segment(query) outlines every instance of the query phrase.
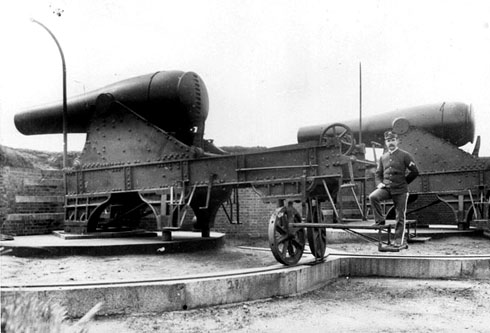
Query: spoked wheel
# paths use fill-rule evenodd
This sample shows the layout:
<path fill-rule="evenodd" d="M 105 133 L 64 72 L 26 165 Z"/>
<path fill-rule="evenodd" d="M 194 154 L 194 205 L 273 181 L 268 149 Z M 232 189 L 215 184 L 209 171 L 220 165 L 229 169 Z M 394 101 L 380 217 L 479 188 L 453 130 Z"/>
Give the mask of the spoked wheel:
<path fill-rule="evenodd" d="M 338 123 L 334 123 L 326 128 L 321 135 L 319 140 L 320 145 L 335 146 L 339 148 L 341 154 L 348 155 L 352 151 L 355 146 L 355 140 L 352 132 L 349 127 L 343 124 Z"/>
<path fill-rule="evenodd" d="M 289 227 L 290 223 L 301 223 L 301 216 L 293 206 L 289 205 L 288 207 L 280 207 L 272 214 L 269 225 L 269 245 L 274 256 L 277 261 L 285 265 L 294 265 L 301 259 L 305 245 L 305 233 L 303 228 Z"/>
<path fill-rule="evenodd" d="M 323 259 L 326 249 L 326 228 L 307 228 L 307 237 L 310 250 L 316 259 Z M 317 206 L 311 206 L 308 218 L 308 222 L 317 223 L 323 223 L 323 215 Z"/>

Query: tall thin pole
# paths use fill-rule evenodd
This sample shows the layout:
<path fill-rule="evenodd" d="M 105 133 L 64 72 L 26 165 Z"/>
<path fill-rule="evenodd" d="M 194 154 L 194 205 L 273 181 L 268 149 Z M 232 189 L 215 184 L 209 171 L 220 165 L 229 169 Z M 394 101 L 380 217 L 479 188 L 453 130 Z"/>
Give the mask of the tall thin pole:
<path fill-rule="evenodd" d="M 359 144 L 363 143 L 362 142 L 362 74 L 361 61 L 359 64 Z"/>
<path fill-rule="evenodd" d="M 48 32 L 55 42 L 57 46 L 60 53 L 62 62 L 63 82 L 63 115 L 62 119 L 63 135 L 63 169 L 67 169 L 67 103 L 66 80 L 66 69 L 65 58 L 61 47 L 58 41 L 53 33 L 43 24 L 35 19 L 31 19 L 32 22 L 36 23 L 42 27 Z"/>
<path fill-rule="evenodd" d="M 360 61 L 359 64 L 359 144 L 362 144 L 362 66 Z M 366 196 L 367 198 L 366 187 L 366 180 L 364 177 L 364 180 L 362 184 L 362 195 L 363 199 L 362 206 L 362 216 L 364 221 L 368 220 L 367 219 L 367 203 Z"/>

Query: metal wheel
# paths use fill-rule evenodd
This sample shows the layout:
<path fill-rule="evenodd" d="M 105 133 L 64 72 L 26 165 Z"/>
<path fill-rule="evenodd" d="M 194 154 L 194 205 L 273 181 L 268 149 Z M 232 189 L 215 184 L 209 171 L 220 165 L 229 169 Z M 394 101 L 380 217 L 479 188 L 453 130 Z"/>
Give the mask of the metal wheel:
<path fill-rule="evenodd" d="M 326 128 L 322 133 L 320 137 L 320 145 L 335 146 L 339 147 L 341 155 L 347 155 L 351 152 L 355 145 L 355 140 L 352 132 L 349 127 L 343 124 L 339 123 L 334 123 Z"/>
<path fill-rule="evenodd" d="M 301 222 L 301 216 L 291 205 L 287 207 L 280 207 L 272 214 L 269 225 L 269 245 L 274 256 L 277 261 L 285 265 L 294 265 L 301 259 L 305 245 L 305 233 L 303 228 L 297 228 L 289 227 L 289 223 L 297 223 Z"/>
<path fill-rule="evenodd" d="M 324 257 L 326 249 L 326 228 L 307 228 L 307 237 L 310 250 L 314 257 L 318 259 L 322 259 Z M 310 205 L 310 210 L 308 218 L 308 222 L 317 223 L 323 223 L 323 215 L 317 206 Z"/>

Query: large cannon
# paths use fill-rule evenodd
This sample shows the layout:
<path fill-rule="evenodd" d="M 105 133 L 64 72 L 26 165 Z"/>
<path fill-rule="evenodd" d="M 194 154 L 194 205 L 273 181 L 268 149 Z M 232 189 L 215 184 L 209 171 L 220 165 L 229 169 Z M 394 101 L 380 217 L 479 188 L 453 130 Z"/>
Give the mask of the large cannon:
<path fill-rule="evenodd" d="M 96 112 L 97 98 L 102 95 L 110 96 L 130 109 L 139 116 L 172 135 L 180 141 L 188 145 L 200 145 L 204 131 L 204 124 L 208 114 L 209 105 L 208 94 L 203 81 L 196 73 L 177 71 L 162 71 L 128 79 L 70 99 L 67 106 L 67 132 L 72 133 L 86 133 L 90 131 L 91 124 Z M 20 132 L 27 135 L 62 133 L 62 104 L 58 102 L 34 107 L 15 115 L 15 125 Z"/>
<path fill-rule="evenodd" d="M 192 209 L 196 219 L 194 227 L 201 231 L 203 237 L 208 237 L 218 209 L 240 187 L 252 187 L 267 202 L 275 202 L 280 207 L 273 214 L 269 224 L 271 248 L 278 261 L 288 264 L 296 263 L 301 256 L 305 243 L 305 229 L 292 224 L 307 221 L 318 223 L 324 219 L 318 204 L 327 201 L 335 205 L 339 191 L 346 182 L 350 186 L 365 177 L 364 149 L 355 145 L 348 133 L 337 136 L 326 133 L 297 144 L 275 147 L 260 152 L 231 155 L 226 153 L 203 138 L 204 125 L 208 111 L 208 96 L 203 82 L 197 74 L 177 71 L 152 73 L 123 81 L 68 100 L 68 132 L 87 132 L 86 142 L 78 162 L 70 169 L 65 171 L 66 184 L 64 232 L 79 233 L 99 232 L 104 230 L 137 229 L 144 218 L 152 217 L 165 239 L 170 239 L 172 231 L 182 228 L 188 209 Z M 62 128 L 62 103 L 57 103 L 31 109 L 18 114 L 15 119 L 16 127 L 25 134 L 60 133 Z M 306 234 L 315 257 L 322 257 L 325 251 L 325 229 L 312 228 Z M 301 215 L 291 204 L 295 202 L 302 203 Z"/>
<path fill-rule="evenodd" d="M 473 142 L 475 133 L 474 114 L 471 105 L 458 102 L 445 103 L 424 105 L 377 114 L 366 117 L 362 119 L 362 138 L 364 142 L 368 143 L 372 141 L 379 142 L 384 142 L 383 133 L 387 130 L 392 128 L 396 131 L 401 132 L 407 131 L 411 127 L 421 129 L 453 144 L 458 147 L 462 146 L 469 142 Z M 330 124 L 301 127 L 298 132 L 298 142 L 308 141 L 319 136 Z M 358 137 L 360 124 L 359 119 L 342 121 L 342 124 L 350 128 L 355 136 Z"/>
<path fill-rule="evenodd" d="M 438 224 L 457 225 L 461 228 L 467 228 L 473 225 L 479 227 L 488 223 L 490 190 L 490 158 L 477 156 L 481 140 L 477 139 L 473 153 L 468 153 L 458 148 L 474 140 L 475 133 L 474 114 L 471 105 L 456 102 L 424 105 L 375 115 L 362 119 L 362 130 L 361 137 L 367 146 L 377 146 L 384 141 L 383 136 L 384 131 L 391 129 L 399 134 L 401 147 L 413 154 L 421 174 L 410 186 L 410 193 L 407 212 L 409 219 L 416 219 L 420 225 Z M 298 142 L 307 141 L 331 128 L 332 124 L 299 128 Z M 343 124 L 351 128 L 353 137 L 359 137 L 359 119 L 343 122 Z M 373 190 L 374 183 L 370 182 Z M 395 213 L 390 211 L 388 215 Z"/>

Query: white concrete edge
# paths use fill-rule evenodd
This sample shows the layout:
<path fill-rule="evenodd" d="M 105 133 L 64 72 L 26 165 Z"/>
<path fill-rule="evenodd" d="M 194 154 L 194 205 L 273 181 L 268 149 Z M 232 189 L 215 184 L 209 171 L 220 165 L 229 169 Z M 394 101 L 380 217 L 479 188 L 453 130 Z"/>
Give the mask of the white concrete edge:
<path fill-rule="evenodd" d="M 232 276 L 205 277 L 185 280 L 94 286 L 55 287 L 47 288 L 1 288 L 2 301 L 6 302 L 20 295 L 30 294 L 43 299 L 49 298 L 65 306 L 69 317 L 81 317 L 96 304 L 100 302 L 104 304 L 98 315 L 107 315 L 174 311 L 264 299 L 275 297 L 301 294 L 324 286 L 334 279 L 344 276 L 357 277 L 375 276 L 381 277 L 437 279 L 490 279 L 490 258 L 460 259 L 353 257 L 336 257 L 314 265 L 302 265 L 266 272 L 236 274 Z"/>

